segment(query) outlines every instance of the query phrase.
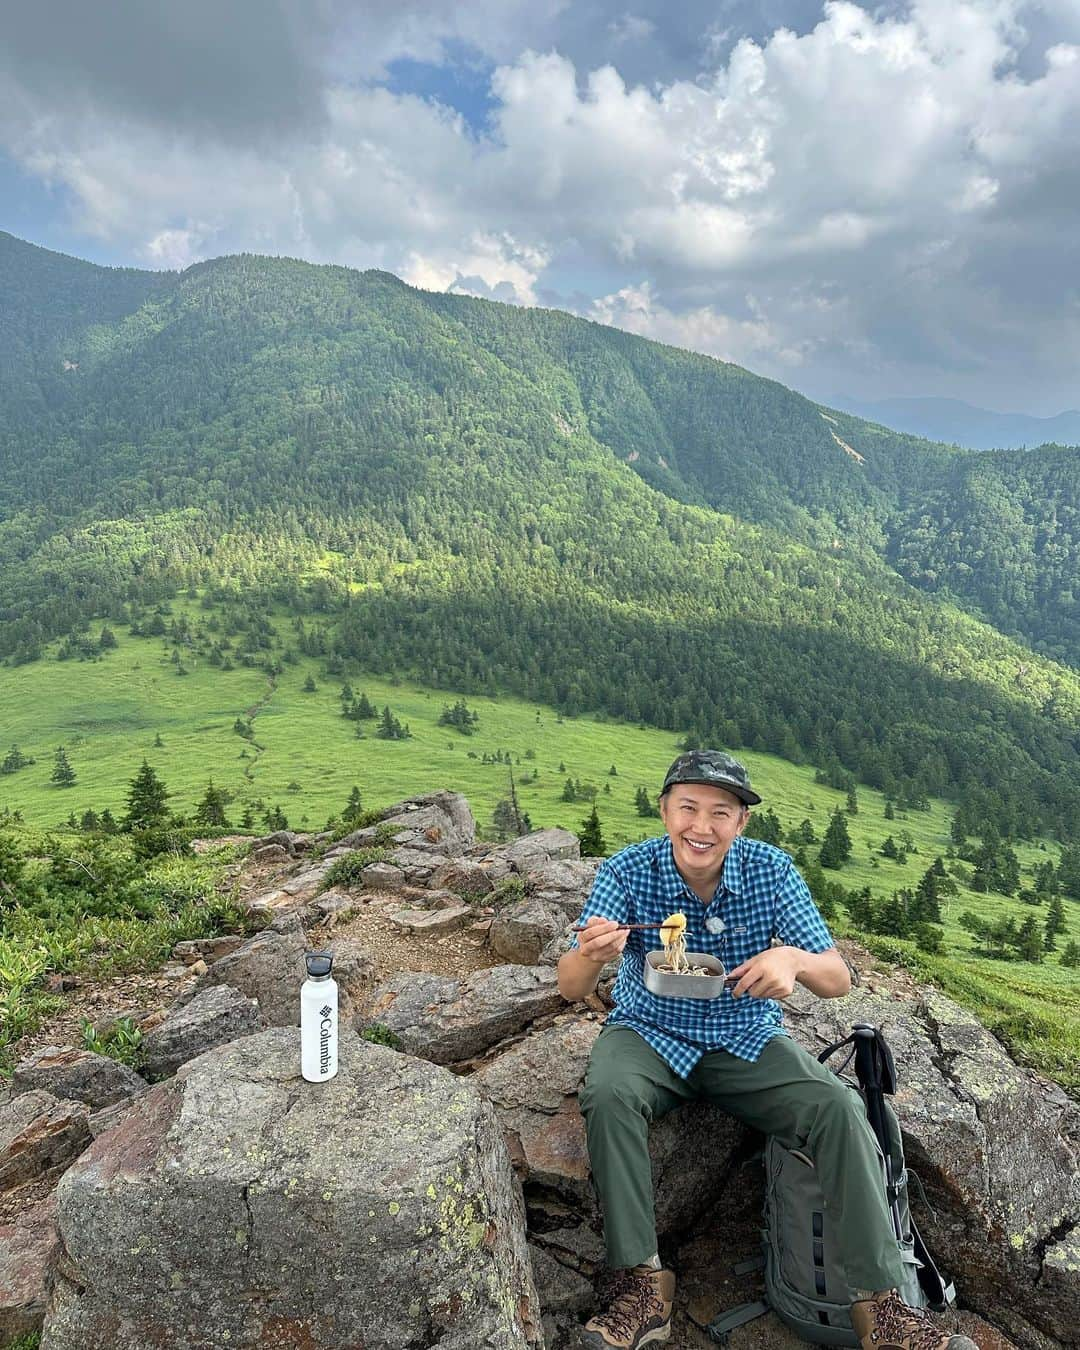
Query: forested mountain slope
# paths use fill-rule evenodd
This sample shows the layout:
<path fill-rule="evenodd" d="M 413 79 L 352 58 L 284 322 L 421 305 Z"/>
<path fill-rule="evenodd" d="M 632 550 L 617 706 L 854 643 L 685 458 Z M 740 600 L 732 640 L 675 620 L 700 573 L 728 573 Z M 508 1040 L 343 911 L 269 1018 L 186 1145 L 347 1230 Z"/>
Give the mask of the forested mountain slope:
<path fill-rule="evenodd" d="M 325 614 L 305 640 L 379 669 L 409 671 L 457 688 L 507 688 L 577 709 L 593 706 L 702 737 L 836 763 L 890 792 L 967 794 L 1015 834 L 1046 826 L 1064 833 L 1080 821 L 1077 763 L 1080 685 L 1075 671 L 1037 656 L 1034 645 L 1076 661 L 1077 459 L 1062 451 L 1007 457 L 963 455 L 830 412 L 746 371 L 562 315 L 415 291 L 389 275 L 245 256 L 221 259 L 165 276 L 90 268 L 6 238 L 0 236 L 0 363 L 15 348 L 19 378 L 0 386 L 0 650 L 21 661 L 91 615 L 115 615 L 182 585 L 270 589 L 301 611 Z M 1020 645 L 962 611 L 956 600 L 1026 638 Z"/>

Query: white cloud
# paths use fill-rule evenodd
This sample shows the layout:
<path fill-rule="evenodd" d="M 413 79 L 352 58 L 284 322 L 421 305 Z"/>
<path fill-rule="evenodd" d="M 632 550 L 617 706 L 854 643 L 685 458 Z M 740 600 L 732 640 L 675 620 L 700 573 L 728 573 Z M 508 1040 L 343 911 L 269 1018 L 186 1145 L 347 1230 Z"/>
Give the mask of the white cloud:
<path fill-rule="evenodd" d="M 203 231 L 197 228 L 169 229 L 161 231 L 145 244 L 142 251 L 145 258 L 152 266 L 166 268 L 183 269 L 202 259 L 201 246 Z"/>
<path fill-rule="evenodd" d="M 744 364 L 763 353 L 776 358 L 790 369 L 801 365 L 809 346 L 786 345 L 770 324 L 753 297 L 745 297 L 744 302 L 752 317 L 736 319 L 709 306 L 701 306 L 676 313 L 657 301 L 649 281 L 595 299 L 587 313 L 588 318 L 672 345 L 710 355 L 722 360 Z"/>
<path fill-rule="evenodd" d="M 809 380 L 891 393 L 879 383 L 960 381 L 955 393 L 1016 378 L 1016 348 L 1049 380 L 1070 381 L 1080 352 L 1080 318 L 1066 296 L 1078 263 L 1080 172 L 1075 132 L 1080 109 L 1080 29 L 1071 0 L 918 0 L 901 13 L 867 10 L 847 0 L 830 0 L 810 32 L 778 28 L 765 42 L 737 41 L 725 62 L 702 76 L 646 86 L 629 84 L 610 63 L 584 72 L 556 50 L 519 50 L 513 41 L 573 14 L 559 1 L 502 11 L 495 0 L 463 6 L 417 1 L 370 25 L 366 69 L 383 64 L 393 52 L 438 58 L 445 38 L 474 39 L 499 10 L 505 20 L 486 46 L 506 53 L 490 84 L 496 102 L 486 137 L 434 103 L 345 80 L 349 41 L 339 48 L 340 78 L 322 88 L 320 116 L 301 138 L 247 147 L 112 111 L 105 99 L 66 109 L 0 69 L 0 102 L 9 109 L 0 140 L 27 168 L 74 194 L 81 228 L 159 266 L 244 248 L 392 269 L 418 284 L 534 303 L 540 287 L 558 286 L 561 257 L 584 256 L 605 280 L 594 315 L 637 331 L 739 359 L 780 375 L 798 365 Z M 614 50 L 652 38 L 647 15 L 620 9 L 607 23 Z M 1051 266 L 1062 276 L 1057 291 L 1045 280 Z M 354 45 L 366 35 L 354 22 L 347 33 Z"/>

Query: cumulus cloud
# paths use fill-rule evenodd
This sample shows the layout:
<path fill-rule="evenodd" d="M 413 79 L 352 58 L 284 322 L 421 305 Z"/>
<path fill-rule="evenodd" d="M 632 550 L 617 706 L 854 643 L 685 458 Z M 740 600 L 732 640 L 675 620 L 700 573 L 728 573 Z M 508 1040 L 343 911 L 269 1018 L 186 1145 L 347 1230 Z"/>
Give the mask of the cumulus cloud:
<path fill-rule="evenodd" d="M 106 58 L 64 44 L 56 62 L 0 63 L 0 94 L 8 110 L 0 137 L 22 165 L 74 195 L 82 231 L 127 245 L 136 259 L 168 267 L 239 247 L 391 269 L 416 284 L 532 304 L 552 291 L 591 291 L 576 307 L 603 321 L 739 361 L 820 392 L 997 394 L 1030 403 L 1063 395 L 1080 355 L 1077 116 L 1080 112 L 1080 24 L 1072 0 L 918 0 L 869 10 L 847 0 L 829 0 L 810 24 L 804 0 L 774 0 L 775 30 L 734 40 L 745 6 L 732 3 L 699 15 L 696 65 L 666 79 L 633 80 L 623 55 L 676 45 L 658 5 L 598 6 L 588 41 L 604 44 L 612 59 L 587 68 L 542 39 L 560 32 L 586 46 L 579 6 L 425 0 L 369 12 L 332 0 L 289 0 L 259 36 L 286 93 L 272 115 L 253 98 L 258 131 L 231 120 L 226 59 L 209 66 L 207 103 L 230 128 L 184 113 L 182 92 L 170 86 L 156 100 L 144 76 L 116 90 L 103 76 Z M 445 105 L 380 85 L 394 54 L 441 61 L 454 40 L 494 57 L 488 125 L 477 129 Z M 305 40 L 293 50 L 286 37 L 304 13 L 317 15 Z M 37 28 L 15 45 L 25 53 L 42 39 Z M 571 280 L 563 276 L 568 257 L 587 260 Z M 289 108 L 288 134 L 266 136 Z"/>

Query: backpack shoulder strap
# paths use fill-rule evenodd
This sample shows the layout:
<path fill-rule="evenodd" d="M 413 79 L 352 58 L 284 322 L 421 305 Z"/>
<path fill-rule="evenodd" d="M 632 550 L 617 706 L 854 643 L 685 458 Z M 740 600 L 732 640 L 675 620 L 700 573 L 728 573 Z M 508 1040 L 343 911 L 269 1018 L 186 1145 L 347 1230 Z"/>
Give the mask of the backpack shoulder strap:
<path fill-rule="evenodd" d="M 742 1304 L 720 1315 L 707 1325 L 706 1329 L 711 1339 L 721 1345 L 725 1345 L 730 1332 L 770 1311 L 769 1305 L 763 1301 L 756 1301 Z"/>

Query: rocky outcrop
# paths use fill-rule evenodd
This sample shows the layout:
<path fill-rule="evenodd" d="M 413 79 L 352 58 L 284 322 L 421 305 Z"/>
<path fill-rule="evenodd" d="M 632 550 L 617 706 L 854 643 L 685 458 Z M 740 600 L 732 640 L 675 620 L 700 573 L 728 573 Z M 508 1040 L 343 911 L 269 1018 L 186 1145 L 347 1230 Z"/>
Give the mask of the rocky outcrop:
<path fill-rule="evenodd" d="M 601 860 L 569 858 L 552 860 L 530 869 L 525 876 L 529 893 L 559 906 L 570 922 L 578 917 L 592 888 Z"/>
<path fill-rule="evenodd" d="M 65 1168 L 92 1142 L 88 1107 L 82 1102 L 59 1099 L 46 1091 L 32 1090 L 15 1097 L 0 1107 L 0 1190 L 8 1190 Z"/>
<path fill-rule="evenodd" d="M 72 1047 L 45 1046 L 19 1062 L 13 1073 L 13 1091 L 17 1093 L 39 1090 L 51 1093 L 54 1097 L 74 1100 L 98 1108 L 129 1099 L 147 1089 L 147 1082 L 131 1069 L 115 1060 L 89 1051 Z"/>
<path fill-rule="evenodd" d="M 489 932 L 489 941 L 493 950 L 506 962 L 532 965 L 540 963 L 542 954 L 549 943 L 565 932 L 567 921 L 564 911 L 558 904 L 532 895 L 511 903 L 493 918 Z"/>
<path fill-rule="evenodd" d="M 22 1336 L 40 1330 L 59 1252 L 59 1242 L 56 1223 L 56 1200 L 54 1191 L 37 1203 L 21 1211 L 12 1223 L 0 1223 L 0 1344 L 5 1345 Z"/>
<path fill-rule="evenodd" d="M 302 925 L 297 921 L 284 932 L 266 929 L 249 939 L 238 948 L 219 959 L 176 999 L 174 1009 L 182 1008 L 213 988 L 226 985 L 255 1001 L 265 1022 L 273 1026 L 299 1026 L 299 990 L 306 975 L 304 956 L 307 945 Z"/>
<path fill-rule="evenodd" d="M 174 946 L 172 954 L 177 959 L 190 966 L 201 960 L 208 966 L 243 945 L 244 938 L 236 935 L 221 935 L 209 938 L 180 941 Z"/>
<path fill-rule="evenodd" d="M 462 857 L 475 842 L 476 824 L 466 798 L 459 793 L 440 791 L 404 800 L 388 808 L 382 814 L 378 824 L 355 831 L 342 838 L 325 856 L 331 858 L 355 848 L 381 845 L 389 847 L 392 853 L 402 849 L 439 858 L 439 866 L 451 858 Z"/>
<path fill-rule="evenodd" d="M 389 922 L 400 928 L 413 933 L 444 934 L 456 931 L 470 922 L 475 916 L 468 905 L 455 904 L 450 906 L 418 909 L 412 908 L 389 912 L 387 916 Z"/>
<path fill-rule="evenodd" d="M 580 842 L 577 836 L 570 831 L 560 828 L 541 829 L 521 837 L 502 847 L 499 851 L 515 872 L 526 873 L 532 871 L 551 861 L 565 859 L 578 859 L 580 855 Z"/>
<path fill-rule="evenodd" d="M 451 861 L 436 869 L 431 878 L 431 885 L 451 892 L 469 900 L 476 900 L 490 893 L 494 884 L 490 866 L 479 860 L 463 858 Z"/>
<path fill-rule="evenodd" d="M 445 1350 L 524 1350 L 541 1345 L 538 1307 L 526 1248 L 521 1202 L 493 1111 L 466 1082 L 436 1067 L 354 1038 L 344 1045 L 339 1074 L 327 1084 L 311 1085 L 300 1079 L 298 1032 L 275 1028 L 209 1052 L 148 1093 L 116 1131 L 100 1138 L 64 1176 L 57 1191 L 62 1253 L 45 1322 L 43 1350 L 79 1350 L 106 1343 L 118 1350 L 195 1350 L 272 1345 L 378 1350 L 430 1347 Z"/>
<path fill-rule="evenodd" d="M 565 1009 L 565 1003 L 557 989 L 555 972 L 549 968 L 505 965 L 479 971 L 463 980 L 415 972 L 400 972 L 375 989 L 367 1022 L 380 1024 L 396 1035 L 407 1052 L 440 1064 L 458 1063 L 480 1055 L 501 1040 L 523 1030 L 536 1019 Z"/>
<path fill-rule="evenodd" d="M 218 984 L 197 994 L 186 1005 L 171 1012 L 160 1025 L 143 1038 L 140 1046 L 142 1071 L 156 1080 L 173 1073 L 183 1064 L 210 1049 L 253 1033 L 265 1025 L 257 1003 L 229 984 Z"/>

